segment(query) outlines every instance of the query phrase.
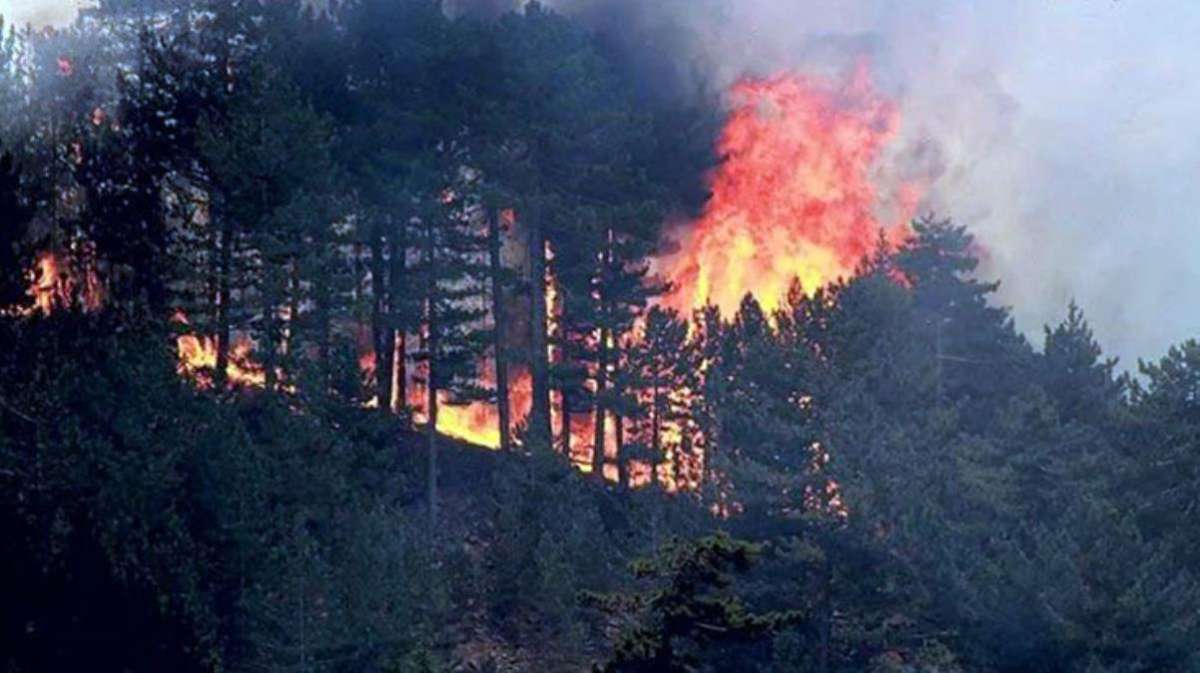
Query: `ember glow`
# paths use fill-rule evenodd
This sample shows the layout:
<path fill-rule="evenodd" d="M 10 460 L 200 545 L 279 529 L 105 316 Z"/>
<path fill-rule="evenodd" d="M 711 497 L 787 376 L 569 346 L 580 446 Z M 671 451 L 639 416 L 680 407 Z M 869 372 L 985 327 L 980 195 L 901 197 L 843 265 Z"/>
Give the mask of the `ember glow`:
<path fill-rule="evenodd" d="M 899 129 L 899 108 L 874 90 L 866 64 L 861 64 L 847 81 L 839 84 L 810 76 L 788 73 L 764 80 L 743 79 L 731 90 L 732 110 L 717 147 L 723 161 L 711 178 L 712 195 L 702 216 L 679 237 L 680 250 L 659 261 L 659 270 L 674 286 L 663 303 L 685 314 L 710 304 L 718 306 L 726 317 L 733 314 L 746 293 L 752 293 L 768 312 L 777 307 L 795 277 L 808 292 L 853 273 L 860 260 L 875 249 L 882 228 L 893 245 L 904 240 L 921 191 L 919 185 L 897 185 L 900 203 L 883 204 L 873 177 L 881 153 Z M 881 207 L 890 205 L 899 215 L 894 222 L 879 222 Z"/>
<path fill-rule="evenodd" d="M 69 276 L 60 271 L 60 262 L 55 254 L 49 252 L 39 255 L 34 274 L 34 278 L 29 290 L 29 295 L 33 298 L 36 309 L 49 316 L 58 305 L 65 305 L 70 300 L 70 293 L 67 287 Z"/>

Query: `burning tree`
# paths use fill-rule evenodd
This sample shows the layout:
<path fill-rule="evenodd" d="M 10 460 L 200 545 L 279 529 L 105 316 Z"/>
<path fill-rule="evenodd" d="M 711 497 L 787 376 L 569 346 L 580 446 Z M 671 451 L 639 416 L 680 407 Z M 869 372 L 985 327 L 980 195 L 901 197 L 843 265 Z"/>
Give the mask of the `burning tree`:
<path fill-rule="evenodd" d="M 687 323 L 671 310 L 654 307 L 647 315 L 639 333 L 628 353 L 629 385 L 633 401 L 631 438 L 641 450 L 641 458 L 649 464 L 649 481 L 656 486 L 663 480 L 675 489 L 689 487 L 697 482 L 698 440 L 693 401 L 701 386 L 701 363 L 694 343 L 689 340 Z"/>
<path fill-rule="evenodd" d="M 332 323 L 337 316 L 338 277 L 327 261 L 340 244 L 336 211 L 322 203 L 333 197 L 328 125 L 300 99 L 298 90 L 279 80 L 269 67 L 260 64 L 250 67 L 246 80 L 238 85 L 222 118 L 210 117 L 201 121 L 200 145 L 210 178 L 209 215 L 210 275 L 214 285 L 207 313 L 213 317 L 218 352 L 214 380 L 218 387 L 224 383 L 234 331 L 244 331 L 257 344 L 268 390 L 278 386 L 284 357 L 295 367 L 303 338 L 297 328 L 303 310 L 312 314 L 309 330 L 320 362 L 327 362 L 331 351 Z"/>

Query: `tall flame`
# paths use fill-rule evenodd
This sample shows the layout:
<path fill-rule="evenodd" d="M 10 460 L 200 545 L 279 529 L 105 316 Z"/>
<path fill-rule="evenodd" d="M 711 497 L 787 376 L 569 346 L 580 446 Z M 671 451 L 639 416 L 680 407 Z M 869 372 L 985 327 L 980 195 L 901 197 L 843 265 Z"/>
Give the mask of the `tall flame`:
<path fill-rule="evenodd" d="M 680 251 L 659 260 L 659 270 L 675 286 L 663 303 L 685 314 L 709 304 L 718 306 L 724 315 L 732 315 L 746 293 L 753 293 L 767 311 L 777 308 L 793 279 L 799 278 L 807 292 L 852 273 L 860 260 L 874 250 L 882 228 L 894 244 L 906 237 L 919 190 L 916 185 L 899 185 L 902 203 L 882 204 L 872 177 L 882 151 L 898 131 L 898 107 L 874 91 L 866 65 L 861 63 L 848 80 L 840 84 L 813 77 L 789 73 L 763 80 L 743 79 L 731 90 L 733 109 L 717 146 L 723 161 L 711 177 L 711 197 L 702 215 L 679 240 Z M 880 223 L 878 212 L 885 204 L 900 209 L 899 221 Z"/>

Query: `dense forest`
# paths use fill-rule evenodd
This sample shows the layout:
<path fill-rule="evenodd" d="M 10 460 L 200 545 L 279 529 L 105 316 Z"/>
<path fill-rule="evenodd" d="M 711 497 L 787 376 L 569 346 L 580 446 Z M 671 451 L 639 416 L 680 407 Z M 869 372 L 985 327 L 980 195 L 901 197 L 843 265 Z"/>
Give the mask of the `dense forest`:
<path fill-rule="evenodd" d="M 735 307 L 675 300 L 679 278 L 658 273 L 670 223 L 709 213 L 726 114 L 719 91 L 663 91 L 628 54 L 631 37 L 531 3 L 512 13 L 447 11 L 438 0 L 352 0 L 319 8 L 297 0 L 103 0 L 63 30 L 4 29 L 0 47 L 0 538 L 0 669 L 6 671 L 561 672 L 1162 672 L 1199 670 L 1200 342 L 1189 341 L 1126 372 L 1104 354 L 1076 304 L 1032 344 L 995 299 L 998 283 L 977 273 L 983 246 L 961 222 L 923 214 L 900 227 L 868 227 L 848 273 L 816 283 L 802 275 L 776 297 L 719 281 L 745 298 Z"/>

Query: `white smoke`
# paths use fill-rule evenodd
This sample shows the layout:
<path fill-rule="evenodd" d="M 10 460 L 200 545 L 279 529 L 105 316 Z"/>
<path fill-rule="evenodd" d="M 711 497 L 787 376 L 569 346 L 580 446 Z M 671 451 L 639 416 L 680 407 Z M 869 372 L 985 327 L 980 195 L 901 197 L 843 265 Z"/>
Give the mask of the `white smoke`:
<path fill-rule="evenodd" d="M 80 7 L 90 6 L 90 3 L 84 3 L 77 0 L 0 0 L 0 17 L 3 17 L 6 27 L 31 25 L 37 28 L 48 26 L 61 26 L 70 22 Z"/>

